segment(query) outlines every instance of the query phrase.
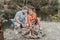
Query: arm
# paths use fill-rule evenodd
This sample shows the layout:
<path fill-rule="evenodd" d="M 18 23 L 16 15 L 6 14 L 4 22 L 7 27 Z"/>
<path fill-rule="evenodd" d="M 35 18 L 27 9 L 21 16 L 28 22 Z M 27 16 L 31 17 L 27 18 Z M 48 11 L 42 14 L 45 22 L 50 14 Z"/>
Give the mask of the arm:
<path fill-rule="evenodd" d="M 38 25 L 40 28 L 40 21 L 35 12 L 35 17 Z"/>
<path fill-rule="evenodd" d="M 20 23 L 19 17 L 18 16 L 15 18 L 16 22 Z"/>
<path fill-rule="evenodd" d="M 32 25 L 31 21 L 30 20 L 29 22 L 30 28 Z"/>
<path fill-rule="evenodd" d="M 40 21 L 37 17 L 37 23 L 39 26 L 40 28 Z"/>
<path fill-rule="evenodd" d="M 25 23 L 28 23 L 27 19 L 28 17 L 27 13 L 26 12 L 25 19 Z"/>
<path fill-rule="evenodd" d="M 15 16 L 15 18 L 16 22 L 20 23 L 20 19 L 19 21 L 20 17 L 19 19 L 20 13 L 21 12 L 17 12 Z"/>
<path fill-rule="evenodd" d="M 31 20 L 29 15 L 28 14 L 27 21 L 28 22 L 31 27 L 32 25 Z"/>

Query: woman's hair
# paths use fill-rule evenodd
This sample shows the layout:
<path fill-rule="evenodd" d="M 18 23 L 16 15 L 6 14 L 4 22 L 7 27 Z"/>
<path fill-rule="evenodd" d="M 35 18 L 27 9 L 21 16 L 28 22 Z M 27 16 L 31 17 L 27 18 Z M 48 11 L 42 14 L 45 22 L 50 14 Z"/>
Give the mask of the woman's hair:
<path fill-rule="evenodd" d="M 28 12 L 31 11 L 33 11 L 35 13 L 37 12 L 33 9 L 31 7 L 30 9 L 29 7 Z"/>
<path fill-rule="evenodd" d="M 28 13 L 29 15 L 29 11 L 33 10 L 30 8 L 28 9 Z"/>
<path fill-rule="evenodd" d="M 27 11 L 32 10 L 34 12 L 36 12 L 34 8 L 28 8 L 30 9 Z"/>

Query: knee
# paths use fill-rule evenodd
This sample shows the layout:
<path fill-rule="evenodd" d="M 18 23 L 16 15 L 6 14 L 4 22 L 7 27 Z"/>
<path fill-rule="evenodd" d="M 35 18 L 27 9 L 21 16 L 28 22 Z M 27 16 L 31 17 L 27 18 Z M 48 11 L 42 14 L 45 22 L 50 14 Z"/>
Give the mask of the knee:
<path fill-rule="evenodd" d="M 17 27 L 20 27 L 20 24 L 17 24 Z"/>
<path fill-rule="evenodd" d="M 32 31 L 33 30 L 36 28 L 32 27 Z"/>

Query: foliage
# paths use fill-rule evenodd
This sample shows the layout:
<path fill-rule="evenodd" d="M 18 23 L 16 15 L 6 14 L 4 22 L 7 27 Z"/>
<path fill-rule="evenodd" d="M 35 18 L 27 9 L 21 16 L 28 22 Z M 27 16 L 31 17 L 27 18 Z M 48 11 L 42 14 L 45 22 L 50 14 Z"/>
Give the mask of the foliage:
<path fill-rule="evenodd" d="M 36 10 L 38 16 L 40 16 L 42 18 L 42 20 L 47 19 L 48 16 L 50 20 L 50 15 L 53 16 L 55 15 L 58 14 L 58 3 L 57 0 L 11 0 L 7 2 L 9 6 L 9 11 L 7 12 L 8 16 L 11 16 L 12 19 L 14 16 L 13 15 L 15 15 L 15 13 L 18 11 L 18 6 L 22 7 L 27 4 L 27 5 L 30 5 L 33 6 Z M 6 15 L 6 12 L 5 12 Z M 17 5 L 19 5 L 17 6 Z M 7 15 L 6 16 L 7 16 Z M 12 15 L 12 16 L 11 16 Z"/>

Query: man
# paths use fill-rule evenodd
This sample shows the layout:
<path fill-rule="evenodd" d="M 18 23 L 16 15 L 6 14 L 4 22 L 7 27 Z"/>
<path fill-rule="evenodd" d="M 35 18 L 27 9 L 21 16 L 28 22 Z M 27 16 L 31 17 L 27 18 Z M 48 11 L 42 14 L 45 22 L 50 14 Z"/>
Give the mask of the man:
<path fill-rule="evenodd" d="M 27 19 L 28 23 L 30 27 L 28 29 L 29 32 L 31 32 L 31 36 L 35 36 L 33 37 L 37 36 L 33 33 L 35 33 L 35 27 L 33 27 L 37 24 L 39 27 L 40 29 L 40 22 L 36 15 L 35 11 L 34 13 L 31 9 L 29 9 L 29 13 Z"/>
<path fill-rule="evenodd" d="M 27 8 L 23 8 L 22 10 L 17 12 L 14 19 L 13 23 L 15 27 L 14 30 L 14 31 L 17 35 L 18 31 L 17 30 L 22 28 L 20 27 L 25 27 L 26 26 L 25 23 L 27 15 Z"/>

